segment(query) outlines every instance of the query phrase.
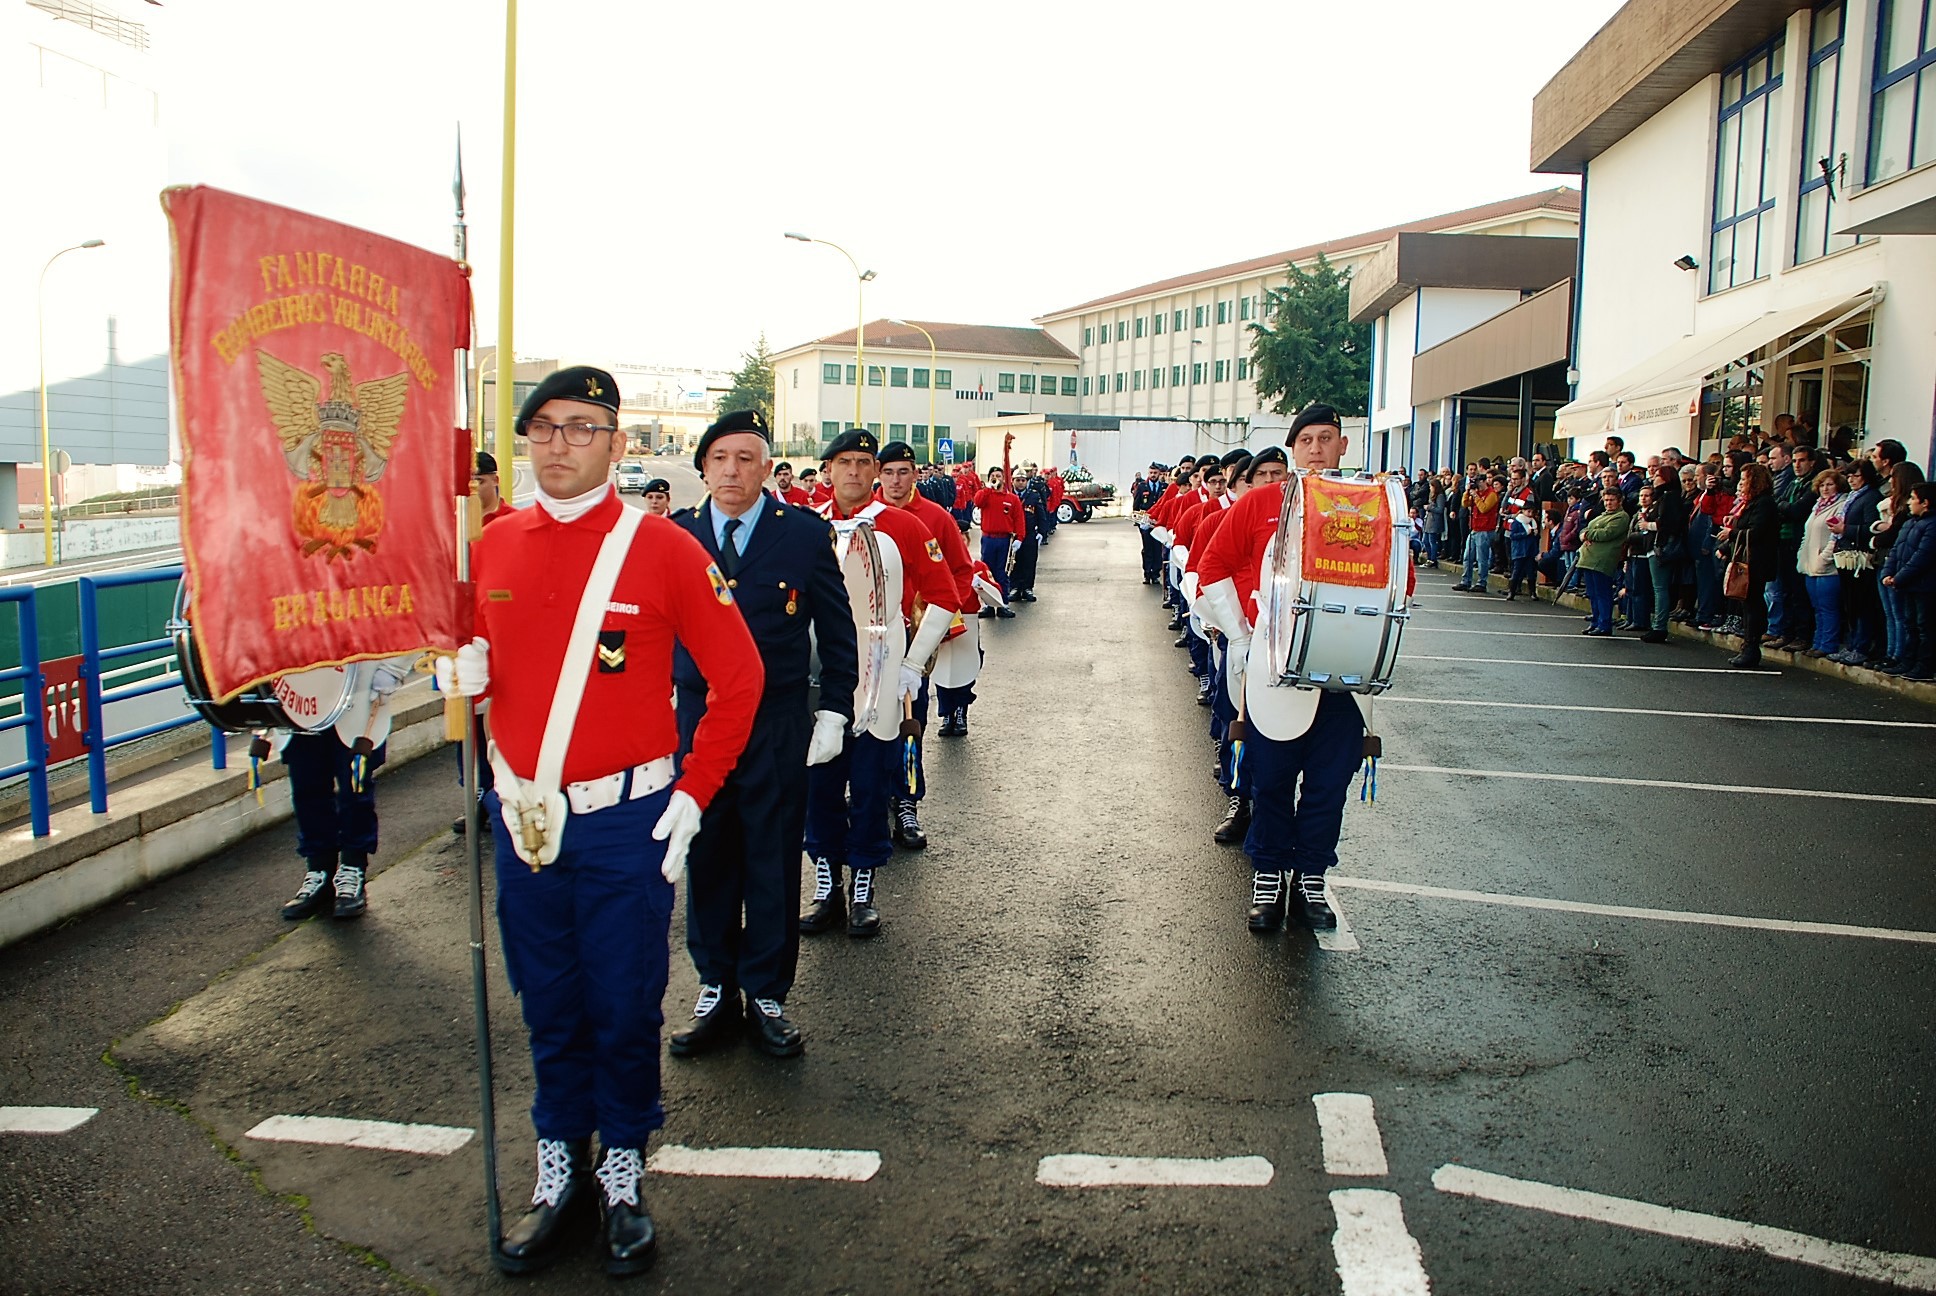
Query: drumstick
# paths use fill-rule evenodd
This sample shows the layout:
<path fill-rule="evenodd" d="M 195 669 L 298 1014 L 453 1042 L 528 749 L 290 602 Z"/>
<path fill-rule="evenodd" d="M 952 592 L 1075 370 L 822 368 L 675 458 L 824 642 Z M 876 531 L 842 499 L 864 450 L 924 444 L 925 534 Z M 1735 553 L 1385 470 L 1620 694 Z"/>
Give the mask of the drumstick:
<path fill-rule="evenodd" d="M 916 795 L 918 780 L 918 751 L 919 725 L 914 716 L 914 705 L 912 697 L 903 696 L 904 719 L 902 723 L 904 775 L 909 797 Z"/>

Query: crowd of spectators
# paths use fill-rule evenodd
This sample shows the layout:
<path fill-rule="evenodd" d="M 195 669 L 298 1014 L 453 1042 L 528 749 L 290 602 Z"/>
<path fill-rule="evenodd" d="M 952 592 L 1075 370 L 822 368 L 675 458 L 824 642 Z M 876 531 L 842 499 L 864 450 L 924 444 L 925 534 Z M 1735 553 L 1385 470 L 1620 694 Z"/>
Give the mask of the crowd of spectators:
<path fill-rule="evenodd" d="M 1506 573 L 1505 599 L 1533 596 L 1541 582 L 1587 597 L 1589 637 L 1636 631 L 1644 642 L 1665 643 L 1672 622 L 1740 640 L 1730 667 L 1758 668 L 1764 650 L 1784 650 L 1917 680 L 1936 680 L 1936 489 L 1898 441 L 1883 439 L 1859 453 L 1845 427 L 1819 447 L 1812 429 L 1782 413 L 1767 434 L 1741 435 L 1699 462 L 1670 447 L 1640 463 L 1616 435 L 1582 461 L 1533 456 L 1418 473 L 1410 488 L 1416 558 L 1424 566 L 1459 565 L 1457 590 L 1488 595 L 1493 571 Z"/>

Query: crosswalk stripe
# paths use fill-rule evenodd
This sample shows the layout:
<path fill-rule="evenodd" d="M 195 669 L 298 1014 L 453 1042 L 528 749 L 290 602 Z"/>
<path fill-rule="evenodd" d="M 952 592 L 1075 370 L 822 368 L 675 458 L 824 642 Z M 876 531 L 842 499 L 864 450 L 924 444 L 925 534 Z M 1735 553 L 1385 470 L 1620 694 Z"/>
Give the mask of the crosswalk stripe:
<path fill-rule="evenodd" d="M 647 1170 L 672 1175 L 784 1179 L 812 1179 L 865 1182 L 876 1176 L 883 1162 L 878 1151 L 765 1147 L 694 1148 L 669 1144 L 652 1151 L 646 1162 Z"/>
<path fill-rule="evenodd" d="M 1206 1187 L 1267 1187 L 1275 1175 L 1271 1161 L 1261 1156 L 1203 1158 L 1110 1156 L 1081 1154 L 1064 1154 L 1043 1157 L 1038 1164 L 1037 1182 L 1047 1187 L 1078 1188 L 1121 1186 Z"/>
<path fill-rule="evenodd" d="M 0 1133 L 58 1134 L 68 1132 L 85 1123 L 98 1113 L 99 1109 L 90 1107 L 42 1106 L 0 1106 Z"/>
<path fill-rule="evenodd" d="M 275 1115 L 257 1124 L 244 1135 L 257 1140 L 340 1146 L 438 1156 L 447 1155 L 465 1146 L 475 1134 L 470 1128 L 300 1115 Z"/>

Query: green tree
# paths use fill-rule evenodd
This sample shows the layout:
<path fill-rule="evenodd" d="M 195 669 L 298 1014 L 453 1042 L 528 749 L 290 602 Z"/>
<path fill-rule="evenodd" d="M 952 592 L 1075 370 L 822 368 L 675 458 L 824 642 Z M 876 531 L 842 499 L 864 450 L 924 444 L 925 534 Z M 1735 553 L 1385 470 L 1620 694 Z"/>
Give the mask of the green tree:
<path fill-rule="evenodd" d="M 732 388 L 716 403 L 716 411 L 720 413 L 757 409 L 763 414 L 770 427 L 774 416 L 774 376 L 771 354 L 762 330 L 754 352 L 742 355 L 742 365 L 734 376 Z"/>
<path fill-rule="evenodd" d="M 1262 310 L 1264 322 L 1249 323 L 1254 374 L 1258 395 L 1276 413 L 1291 413 L 1316 400 L 1331 404 L 1344 416 L 1366 415 L 1369 384 L 1366 363 L 1371 344 L 1371 326 L 1349 323 L 1349 270 L 1335 267 L 1321 254 L 1310 271 L 1288 264 L 1286 284 L 1266 290 Z"/>

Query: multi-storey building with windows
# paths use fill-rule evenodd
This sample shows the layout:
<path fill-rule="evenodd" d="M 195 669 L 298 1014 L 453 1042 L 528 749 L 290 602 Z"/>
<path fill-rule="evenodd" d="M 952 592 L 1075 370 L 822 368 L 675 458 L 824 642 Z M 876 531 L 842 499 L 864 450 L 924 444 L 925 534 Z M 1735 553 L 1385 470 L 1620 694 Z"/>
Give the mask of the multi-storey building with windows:
<path fill-rule="evenodd" d="M 1334 267 L 1356 270 L 1402 233 L 1426 232 L 1572 237 L 1577 231 L 1579 194 L 1563 187 L 1396 226 L 1362 233 L 1146 284 L 1038 317 L 1036 322 L 1080 359 L 1077 411 L 1086 414 L 1212 419 L 1245 419 L 1260 408 L 1251 361 L 1253 322 L 1262 323 L 1267 291 L 1285 283 L 1288 263 L 1309 270 L 1322 254 Z"/>
<path fill-rule="evenodd" d="M 783 349 L 774 355 L 776 450 L 790 454 L 815 453 L 845 429 L 858 421 L 884 440 L 907 440 L 923 460 L 941 459 L 940 442 L 953 444 L 955 458 L 966 458 L 971 421 L 1016 413 L 1074 413 L 1078 402 L 1078 360 L 1043 329 L 1021 327 L 877 320 L 865 325 L 859 366 L 853 329 Z"/>
<path fill-rule="evenodd" d="M 1630 0 L 1534 99 L 1532 169 L 1580 175 L 1584 205 L 1572 348 L 1574 399 L 1559 412 L 1559 438 L 1591 449 L 1613 432 L 1642 452 L 1668 445 L 1711 449 L 1788 411 L 1816 428 L 1825 442 L 1841 428 L 1856 445 L 1890 436 L 1921 458 L 1931 450 L 1936 365 L 1936 98 L 1936 0 L 1745 0 L 1691 7 L 1668 0 Z"/>

